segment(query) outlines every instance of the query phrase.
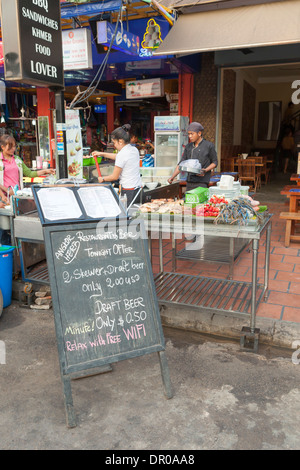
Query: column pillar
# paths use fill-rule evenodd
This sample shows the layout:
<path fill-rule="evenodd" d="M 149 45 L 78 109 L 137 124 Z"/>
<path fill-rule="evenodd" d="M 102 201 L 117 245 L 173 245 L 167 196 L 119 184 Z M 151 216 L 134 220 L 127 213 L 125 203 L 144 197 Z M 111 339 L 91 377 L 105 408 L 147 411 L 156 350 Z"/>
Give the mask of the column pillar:
<path fill-rule="evenodd" d="M 53 121 L 52 114 L 52 108 L 55 98 L 54 93 L 47 88 L 43 87 L 36 87 L 37 97 L 37 116 L 47 116 L 49 124 L 49 139 L 50 161 L 50 165 L 52 169 L 54 167 L 53 152 L 51 141 L 54 137 Z M 36 124 L 38 127 L 38 122 Z M 38 136 L 38 131 L 37 134 Z"/>
<path fill-rule="evenodd" d="M 107 99 L 107 133 L 110 134 L 115 128 L 114 124 L 115 116 L 114 97 L 112 96 L 108 96 Z"/>
<path fill-rule="evenodd" d="M 191 123 L 193 120 L 193 109 L 194 87 L 194 75 L 189 73 L 180 73 L 179 76 L 178 90 L 179 96 L 179 107 L 178 114 L 182 116 L 188 116 Z"/>

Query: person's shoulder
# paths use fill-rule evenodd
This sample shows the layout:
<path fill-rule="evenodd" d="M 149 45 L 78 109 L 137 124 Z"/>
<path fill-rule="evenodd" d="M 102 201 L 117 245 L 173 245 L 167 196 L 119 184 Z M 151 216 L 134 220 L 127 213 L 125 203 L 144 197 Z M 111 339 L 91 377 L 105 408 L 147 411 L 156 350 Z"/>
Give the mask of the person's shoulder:
<path fill-rule="evenodd" d="M 19 156 L 15 156 L 14 158 L 16 163 L 18 164 L 16 165 L 19 165 L 26 166 L 24 162 Z"/>
<path fill-rule="evenodd" d="M 212 142 L 208 140 L 204 139 L 203 138 L 202 143 L 205 147 L 206 148 L 210 150 L 213 149 L 215 150 L 215 146 L 213 142 Z"/>
<path fill-rule="evenodd" d="M 133 146 L 130 144 L 127 146 L 123 148 L 127 150 L 125 151 L 131 152 L 129 153 L 133 156 L 139 156 L 139 149 L 138 151 L 137 147 Z M 127 147 L 129 148 L 126 148 Z"/>
<path fill-rule="evenodd" d="M 185 150 L 189 150 L 189 149 L 193 148 L 194 144 L 191 142 L 187 143 L 185 146 Z"/>

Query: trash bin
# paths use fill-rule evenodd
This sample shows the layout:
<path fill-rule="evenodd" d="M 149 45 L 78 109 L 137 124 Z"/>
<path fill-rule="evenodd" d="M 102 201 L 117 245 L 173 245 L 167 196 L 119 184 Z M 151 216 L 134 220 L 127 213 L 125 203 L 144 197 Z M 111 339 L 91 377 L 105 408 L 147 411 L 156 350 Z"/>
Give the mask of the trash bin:
<path fill-rule="evenodd" d="M 2 292 L 3 302 L 3 309 L 11 304 L 12 290 L 13 265 L 13 252 L 16 247 L 6 245 L 2 245 L 0 248 L 0 288 Z"/>

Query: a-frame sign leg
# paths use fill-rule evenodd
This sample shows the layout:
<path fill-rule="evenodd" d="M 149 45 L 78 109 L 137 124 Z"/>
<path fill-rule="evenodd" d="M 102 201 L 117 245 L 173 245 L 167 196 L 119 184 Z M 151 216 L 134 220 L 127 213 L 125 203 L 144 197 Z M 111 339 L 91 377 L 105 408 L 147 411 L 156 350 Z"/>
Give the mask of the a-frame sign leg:
<path fill-rule="evenodd" d="M 71 381 L 69 377 L 63 376 L 62 375 L 63 388 L 65 404 L 66 417 L 67 421 L 67 425 L 69 428 L 73 428 L 77 426 L 75 412 L 73 404 L 72 392 L 71 387 Z"/>
<path fill-rule="evenodd" d="M 171 381 L 170 377 L 168 364 L 166 356 L 165 351 L 159 351 L 158 353 L 161 371 L 163 384 L 164 388 L 164 392 L 167 399 L 173 398 L 173 394 Z"/>

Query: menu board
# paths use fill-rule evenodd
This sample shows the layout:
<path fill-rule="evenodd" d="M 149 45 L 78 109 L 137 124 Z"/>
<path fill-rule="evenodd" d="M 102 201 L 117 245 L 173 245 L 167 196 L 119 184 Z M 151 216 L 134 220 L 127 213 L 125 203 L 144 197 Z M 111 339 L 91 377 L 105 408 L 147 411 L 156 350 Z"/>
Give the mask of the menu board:
<path fill-rule="evenodd" d="M 97 223 L 73 224 L 50 226 L 44 228 L 46 251 L 52 296 L 60 364 L 63 380 L 69 375 L 122 360 L 154 352 L 164 353 L 165 346 L 149 255 L 147 238 L 142 221 L 118 220 L 115 224 Z M 160 357 L 167 397 L 171 398 L 170 383 L 167 367 Z M 65 400 L 70 405 L 70 396 Z"/>
<path fill-rule="evenodd" d="M 57 325 L 62 341 L 63 368 L 65 373 L 90 366 L 94 363 L 100 364 L 143 354 L 164 349 L 164 341 L 160 324 L 158 307 L 147 255 L 148 248 L 141 236 L 141 222 L 129 226 L 124 222 L 106 230 L 105 226 L 95 228 L 89 225 L 79 226 L 64 226 L 60 229 L 48 232 L 46 240 L 47 260 L 52 259 L 49 265 L 51 288 Z"/>

